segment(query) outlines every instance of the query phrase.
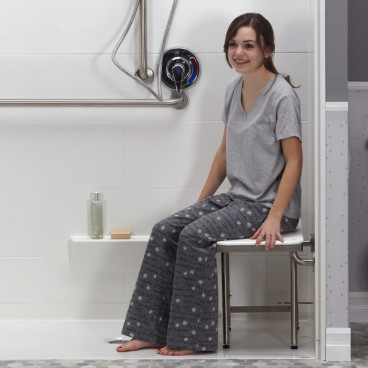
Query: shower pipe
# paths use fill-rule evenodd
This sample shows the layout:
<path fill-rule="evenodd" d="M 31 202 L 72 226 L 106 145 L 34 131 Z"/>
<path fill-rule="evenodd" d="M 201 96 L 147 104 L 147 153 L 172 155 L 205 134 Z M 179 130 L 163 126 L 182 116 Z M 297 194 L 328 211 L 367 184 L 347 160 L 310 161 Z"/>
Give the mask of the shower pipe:
<path fill-rule="evenodd" d="M 188 98 L 185 93 L 171 99 L 164 100 L 162 97 L 160 80 L 158 79 L 159 96 L 143 83 L 149 76 L 147 65 L 147 34 L 146 0 L 137 0 L 136 5 L 127 28 L 113 52 L 113 60 L 116 66 L 150 91 L 157 99 L 65 99 L 0 99 L 0 106 L 15 107 L 141 107 L 148 106 L 146 107 L 165 106 L 180 109 L 185 108 L 188 102 Z M 119 65 L 114 59 L 116 53 L 127 33 L 135 16 L 138 6 L 140 6 L 140 45 L 141 65 L 138 71 L 139 78 L 133 76 Z M 161 61 L 169 30 L 178 0 L 174 0 L 168 23 L 165 32 L 157 68 L 159 79 L 161 74 L 160 69 Z"/>

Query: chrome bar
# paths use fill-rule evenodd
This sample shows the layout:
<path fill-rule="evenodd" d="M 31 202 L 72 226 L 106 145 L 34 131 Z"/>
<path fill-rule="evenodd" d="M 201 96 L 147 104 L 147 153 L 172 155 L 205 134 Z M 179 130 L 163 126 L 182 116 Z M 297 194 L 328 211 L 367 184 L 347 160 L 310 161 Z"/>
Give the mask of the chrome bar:
<path fill-rule="evenodd" d="M 230 312 L 233 313 L 245 313 L 264 312 L 290 312 L 291 310 L 291 306 L 289 305 L 266 305 L 260 306 L 256 305 L 258 306 L 230 306 Z"/>
<path fill-rule="evenodd" d="M 230 309 L 230 283 L 229 260 L 229 253 L 221 253 L 221 259 L 222 281 L 222 290 L 223 324 L 223 348 L 230 348 L 230 323 L 231 318 Z"/>
<path fill-rule="evenodd" d="M 295 265 L 295 298 L 296 318 L 296 324 L 297 332 L 299 329 L 299 306 L 298 289 L 298 275 L 297 271 L 298 271 L 297 265 Z"/>
<path fill-rule="evenodd" d="M 291 310 L 291 349 L 298 349 L 297 320 L 298 313 L 297 310 L 298 306 L 297 301 L 297 275 L 296 277 L 297 270 L 296 263 L 293 257 L 291 255 L 290 258 L 290 262 L 291 284 L 291 306 L 290 304 Z"/>
<path fill-rule="evenodd" d="M 252 245 L 247 246 L 239 245 L 221 245 L 221 243 L 217 245 L 217 251 L 222 253 L 239 252 L 250 252 L 248 251 L 257 252 L 264 252 L 265 250 L 265 246 L 266 245 L 262 244 L 258 246 Z M 273 252 L 288 251 L 293 252 L 302 251 L 302 245 L 300 244 L 288 245 L 283 245 L 279 244 L 281 245 L 277 245 L 273 248 L 269 248 L 268 252 Z"/>
<path fill-rule="evenodd" d="M 313 266 L 315 262 L 314 263 L 314 259 L 301 259 L 297 253 L 298 252 L 292 252 L 292 256 L 294 260 L 298 265 Z"/>
<path fill-rule="evenodd" d="M 298 301 L 298 305 L 312 305 L 315 303 L 311 302 L 304 302 Z M 289 302 L 278 302 L 278 304 L 285 304 L 287 305 L 291 303 Z"/>
<path fill-rule="evenodd" d="M 186 97 L 183 93 L 180 97 L 161 101 L 154 99 L 134 99 L 130 100 L 112 99 L 0 99 L 0 106 L 13 107 L 65 107 L 82 107 L 86 106 L 91 107 L 140 107 L 144 106 L 155 107 L 165 107 L 163 106 L 178 108 L 182 108 L 186 103 Z"/>
<path fill-rule="evenodd" d="M 141 0 L 140 3 L 140 41 L 141 53 L 140 57 L 141 57 L 140 67 L 139 71 L 140 77 L 143 80 L 147 79 L 148 76 L 147 71 L 147 23 L 146 8 L 147 10 L 146 4 L 146 0 Z"/>

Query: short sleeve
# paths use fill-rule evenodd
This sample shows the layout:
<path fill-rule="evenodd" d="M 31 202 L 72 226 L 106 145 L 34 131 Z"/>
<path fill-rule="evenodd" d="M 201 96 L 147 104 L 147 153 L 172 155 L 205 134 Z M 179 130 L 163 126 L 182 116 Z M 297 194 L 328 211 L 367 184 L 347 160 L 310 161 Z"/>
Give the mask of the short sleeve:
<path fill-rule="evenodd" d="M 277 141 L 288 138 L 294 136 L 302 140 L 301 127 L 301 123 L 300 104 L 299 99 L 296 94 L 283 97 L 280 101 L 277 107 L 277 115 L 276 128 L 275 132 Z"/>

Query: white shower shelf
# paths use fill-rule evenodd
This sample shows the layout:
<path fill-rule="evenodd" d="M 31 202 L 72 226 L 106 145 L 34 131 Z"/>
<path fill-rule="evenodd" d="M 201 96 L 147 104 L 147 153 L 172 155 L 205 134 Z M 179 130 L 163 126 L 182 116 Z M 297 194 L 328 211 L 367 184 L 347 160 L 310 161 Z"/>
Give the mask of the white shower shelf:
<path fill-rule="evenodd" d="M 109 236 L 99 239 L 93 239 L 89 236 L 71 236 L 69 240 L 68 247 L 70 269 L 75 273 L 87 275 L 100 274 L 119 274 L 132 272 L 135 273 L 143 258 L 149 236 L 142 236 L 134 235 L 129 239 L 113 239 Z"/>
<path fill-rule="evenodd" d="M 149 235 L 134 235 L 129 239 L 113 239 L 109 236 L 105 236 L 101 239 L 93 239 L 89 236 L 71 236 L 70 241 L 73 244 L 82 246 L 85 245 L 93 246 L 114 245 L 126 245 L 130 243 L 134 244 L 141 243 L 146 244 L 149 239 Z"/>

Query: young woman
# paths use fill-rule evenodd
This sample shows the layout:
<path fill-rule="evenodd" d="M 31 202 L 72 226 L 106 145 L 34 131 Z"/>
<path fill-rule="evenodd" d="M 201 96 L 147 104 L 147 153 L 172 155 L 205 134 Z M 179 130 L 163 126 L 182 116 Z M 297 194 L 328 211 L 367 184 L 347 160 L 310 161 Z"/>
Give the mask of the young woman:
<path fill-rule="evenodd" d="M 247 13 L 236 18 L 230 25 L 225 38 L 224 48 L 227 62 L 240 74 L 229 83 L 226 91 L 223 118 L 225 125 L 223 138 L 215 157 L 208 177 L 197 203 L 163 220 L 154 226 L 146 251 L 123 329 L 123 334 L 130 336 L 132 340 L 118 347 L 117 351 L 122 352 L 146 348 L 156 348 L 160 355 L 184 355 L 217 350 L 217 287 L 216 242 L 220 240 L 252 237 L 258 244 L 265 239 L 267 249 L 275 246 L 276 239 L 283 241 L 282 234 L 295 230 L 300 216 L 300 179 L 302 164 L 300 109 L 299 100 L 288 78 L 278 74 L 272 59 L 275 47 L 272 26 L 261 14 Z M 227 176 L 232 187 L 227 194 L 213 195 Z"/>

